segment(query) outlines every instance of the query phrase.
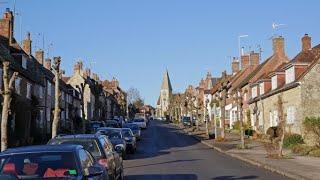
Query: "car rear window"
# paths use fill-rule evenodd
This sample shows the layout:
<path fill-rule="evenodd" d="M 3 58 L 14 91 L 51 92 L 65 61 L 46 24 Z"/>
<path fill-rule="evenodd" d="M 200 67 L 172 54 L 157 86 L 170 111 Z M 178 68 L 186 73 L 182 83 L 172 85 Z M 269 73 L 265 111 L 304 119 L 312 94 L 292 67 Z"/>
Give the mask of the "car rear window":
<path fill-rule="evenodd" d="M 135 119 L 134 122 L 144 122 L 144 120 L 142 119 Z"/>
<path fill-rule="evenodd" d="M 75 156 L 72 152 L 42 152 L 40 153 L 36 153 L 16 154 L 4 156 L 0 156 L 0 161 L 1 173 L 6 174 L 10 174 L 14 176 L 18 179 L 41 179 L 62 178 L 73 179 L 78 173 Z"/>
<path fill-rule="evenodd" d="M 99 158 L 103 155 L 102 154 L 97 143 L 96 139 L 92 139 L 78 138 L 79 139 L 73 138 L 69 138 L 71 139 L 65 138 L 61 138 L 63 139 L 54 139 L 48 142 L 50 143 L 47 144 L 74 144 L 83 146 L 83 148 L 90 152 L 95 158 Z"/>

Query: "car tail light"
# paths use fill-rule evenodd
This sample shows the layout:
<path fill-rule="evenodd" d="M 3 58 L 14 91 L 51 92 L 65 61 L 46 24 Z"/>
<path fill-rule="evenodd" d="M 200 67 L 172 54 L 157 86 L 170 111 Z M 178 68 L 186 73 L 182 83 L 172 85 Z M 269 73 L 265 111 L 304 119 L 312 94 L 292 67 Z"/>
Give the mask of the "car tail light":
<path fill-rule="evenodd" d="M 103 166 L 107 168 L 108 168 L 108 160 L 106 159 L 99 159 L 98 163 Z"/>

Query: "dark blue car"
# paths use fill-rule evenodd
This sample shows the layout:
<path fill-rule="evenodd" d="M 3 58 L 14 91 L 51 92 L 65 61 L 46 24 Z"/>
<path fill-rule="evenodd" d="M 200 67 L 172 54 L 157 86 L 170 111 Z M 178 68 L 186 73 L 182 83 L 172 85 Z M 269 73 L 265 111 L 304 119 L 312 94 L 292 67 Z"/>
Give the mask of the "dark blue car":
<path fill-rule="evenodd" d="M 91 179 L 108 179 L 108 174 L 104 168 L 96 162 L 90 153 L 81 146 L 77 145 L 41 145 L 39 146 L 31 146 L 9 149 L 1 153 L 0 154 L 0 173 L 18 179 Z"/>
<path fill-rule="evenodd" d="M 115 150 L 120 154 L 124 160 L 126 157 L 127 145 L 126 140 L 125 142 L 122 132 L 123 131 L 119 128 L 110 128 L 104 127 L 106 128 L 98 128 L 97 133 L 107 136 L 109 140 L 110 140 L 113 145 Z"/>

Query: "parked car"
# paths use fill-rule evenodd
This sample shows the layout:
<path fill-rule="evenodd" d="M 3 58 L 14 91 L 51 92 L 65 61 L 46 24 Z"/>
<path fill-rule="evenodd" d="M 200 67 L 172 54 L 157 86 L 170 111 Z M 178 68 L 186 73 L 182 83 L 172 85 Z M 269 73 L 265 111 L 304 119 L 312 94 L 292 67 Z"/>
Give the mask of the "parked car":
<path fill-rule="evenodd" d="M 126 142 L 127 146 L 127 151 L 131 153 L 134 153 L 136 150 L 136 138 L 134 134 L 133 133 L 130 128 L 122 128 L 122 134 Z"/>
<path fill-rule="evenodd" d="M 72 135 L 58 136 L 55 138 L 51 139 L 48 143 L 49 145 L 64 144 L 73 144 L 82 145 L 85 149 L 91 153 L 98 162 L 100 164 L 107 169 L 110 179 L 123 179 L 123 163 L 122 159 L 117 152 L 115 152 L 112 145 L 110 141 L 105 135 L 93 134 L 79 134 L 77 135 Z"/>
<path fill-rule="evenodd" d="M 105 121 L 106 125 L 105 127 L 117 128 L 121 128 L 121 127 L 118 122 L 118 121 L 111 119 L 113 120 L 107 120 Z"/>
<path fill-rule="evenodd" d="M 38 146 L 29 146 L 11 149 L 5 151 L 0 154 L 0 170 L 2 174 L 11 176 L 17 179 L 97 179 L 95 180 L 103 179 L 107 180 L 108 176 L 107 172 L 92 156 L 92 155 L 81 146 L 77 145 L 40 145 Z"/>
<path fill-rule="evenodd" d="M 141 131 L 140 127 L 136 124 L 132 123 L 128 123 L 124 125 L 123 128 L 130 128 L 133 133 L 138 141 L 139 140 L 141 139 Z"/>
<path fill-rule="evenodd" d="M 184 126 L 192 126 L 192 124 L 191 117 L 184 116 L 182 119 L 182 122 Z"/>
<path fill-rule="evenodd" d="M 86 124 L 86 133 L 95 133 L 97 128 L 104 127 L 106 126 L 105 122 L 101 121 L 91 121 L 87 123 Z"/>
<path fill-rule="evenodd" d="M 114 148 L 122 157 L 124 160 L 126 157 L 126 151 L 127 145 L 122 134 L 122 132 L 120 128 L 110 128 L 107 127 L 103 128 L 99 128 L 97 131 L 98 134 L 106 135 L 113 145 Z"/>
<path fill-rule="evenodd" d="M 146 129 L 147 126 L 145 120 L 141 118 L 137 119 L 134 119 L 132 123 L 136 124 L 142 129 Z"/>

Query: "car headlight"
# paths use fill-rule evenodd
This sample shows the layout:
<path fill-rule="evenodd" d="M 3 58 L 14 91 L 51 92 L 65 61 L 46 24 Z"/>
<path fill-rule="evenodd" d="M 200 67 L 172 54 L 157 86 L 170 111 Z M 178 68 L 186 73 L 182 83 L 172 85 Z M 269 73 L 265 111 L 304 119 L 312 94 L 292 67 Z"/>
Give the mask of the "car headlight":
<path fill-rule="evenodd" d="M 124 149 L 124 145 L 123 144 L 119 144 L 115 146 L 115 149 Z"/>
<path fill-rule="evenodd" d="M 127 137 L 123 138 L 127 141 L 131 140 Z"/>

